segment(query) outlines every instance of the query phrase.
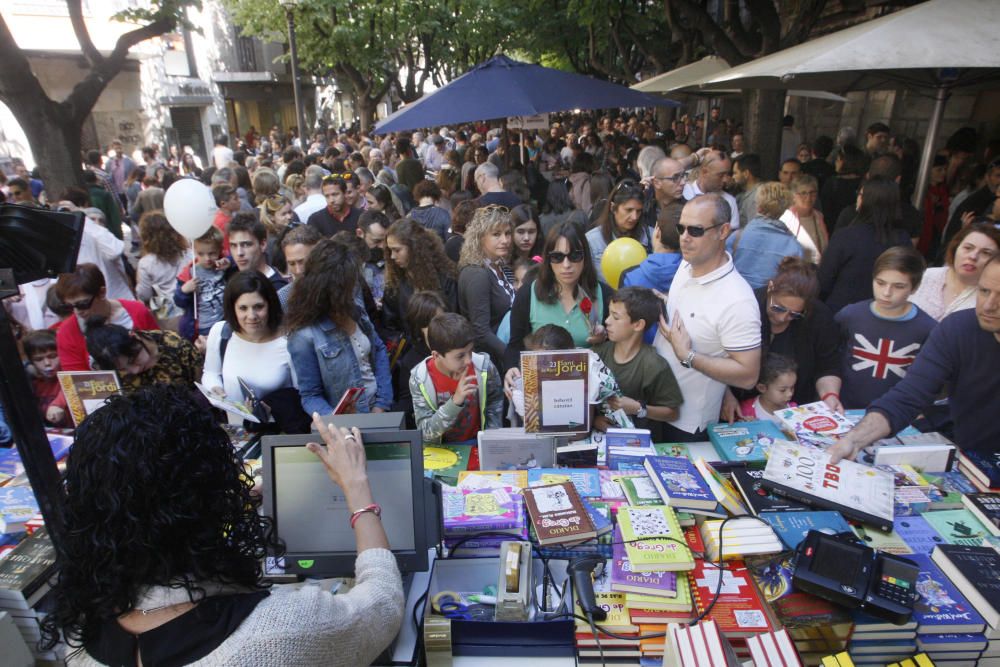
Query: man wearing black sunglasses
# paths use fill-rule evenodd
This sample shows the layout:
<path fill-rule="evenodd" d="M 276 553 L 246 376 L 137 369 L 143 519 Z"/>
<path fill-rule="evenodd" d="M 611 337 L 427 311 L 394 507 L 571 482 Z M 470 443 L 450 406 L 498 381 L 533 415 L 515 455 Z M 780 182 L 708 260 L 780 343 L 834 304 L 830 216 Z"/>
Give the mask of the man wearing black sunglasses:
<path fill-rule="evenodd" d="M 674 278 L 667 301 L 668 322 L 662 318 L 654 344 L 658 352 L 667 359 L 684 395 L 679 417 L 666 425 L 666 437 L 671 441 L 686 442 L 704 440 L 707 423 L 718 420 L 726 387 L 731 385 L 748 389 L 754 386 L 759 375 L 761 338 L 760 313 L 753 292 L 748 283 L 735 271 L 732 258 L 724 247 L 731 230 L 729 223 L 732 208 L 719 194 L 706 194 L 686 203 L 677 227 L 683 261 Z"/>

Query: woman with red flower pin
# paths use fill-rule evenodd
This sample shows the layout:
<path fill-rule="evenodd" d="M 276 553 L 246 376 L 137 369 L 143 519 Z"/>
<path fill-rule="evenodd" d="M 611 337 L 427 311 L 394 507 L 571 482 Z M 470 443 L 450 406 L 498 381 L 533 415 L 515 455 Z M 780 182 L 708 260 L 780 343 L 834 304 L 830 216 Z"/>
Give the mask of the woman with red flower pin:
<path fill-rule="evenodd" d="M 602 323 L 606 317 L 612 291 L 605 284 L 599 283 L 587 240 L 578 226 L 568 221 L 555 225 L 546 238 L 542 262 L 535 280 L 524 285 L 517 291 L 511 311 L 510 339 L 504 359 L 506 369 L 505 385 L 512 386 L 519 374 L 520 353 L 524 350 L 524 337 L 546 324 L 555 324 L 568 330 L 576 347 L 590 347 L 608 339 Z"/>

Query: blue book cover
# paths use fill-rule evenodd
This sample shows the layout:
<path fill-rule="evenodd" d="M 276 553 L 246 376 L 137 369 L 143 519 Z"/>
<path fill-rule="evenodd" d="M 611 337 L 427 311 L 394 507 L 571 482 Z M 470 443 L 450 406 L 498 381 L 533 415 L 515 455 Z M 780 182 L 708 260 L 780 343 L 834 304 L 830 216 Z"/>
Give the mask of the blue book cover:
<path fill-rule="evenodd" d="M 11 532 L 11 527 L 19 531 L 21 526 L 39 512 L 39 508 L 31 488 L 27 485 L 7 487 L 0 488 L 0 528 L 0 532 Z"/>
<path fill-rule="evenodd" d="M 582 498 L 600 498 L 602 494 L 599 474 L 596 468 L 536 468 L 528 470 L 528 486 L 539 486 L 553 484 L 568 481 L 572 482 Z"/>
<path fill-rule="evenodd" d="M 789 512 L 770 512 L 759 514 L 760 518 L 768 522 L 778 534 L 784 544 L 791 549 L 795 549 L 806 536 L 810 530 L 817 530 L 832 535 L 845 532 L 852 533 L 851 527 L 839 512 L 833 511 L 793 511 Z"/>
<path fill-rule="evenodd" d="M 0 482 L 10 478 L 16 477 L 24 473 L 24 466 L 17 447 L 0 448 Z M 47 433 L 47 435 L 54 459 L 58 462 L 66 457 L 73 444 L 73 437 L 57 434 Z"/>
<path fill-rule="evenodd" d="M 641 447 L 648 448 L 652 447 L 652 443 L 651 432 L 647 429 L 635 429 L 609 428 L 605 435 L 605 442 L 608 447 Z"/>
<path fill-rule="evenodd" d="M 666 504 L 673 507 L 688 508 L 714 508 L 719 502 L 710 487 L 694 464 L 688 458 L 660 456 L 648 456 L 645 462 L 645 467 L 652 481 Z"/>
<path fill-rule="evenodd" d="M 598 535 L 602 535 L 611 531 L 613 527 L 612 524 L 610 507 L 607 503 L 599 502 L 592 502 L 584 499 L 580 499 L 589 516 L 593 524 Z"/>
<path fill-rule="evenodd" d="M 625 470 L 645 470 L 644 463 L 646 457 L 655 456 L 657 452 L 651 447 L 618 447 L 610 448 L 607 449 L 607 465 L 610 470 L 620 471 Z"/>
<path fill-rule="evenodd" d="M 1000 452 L 980 452 L 973 450 L 961 450 L 960 459 L 964 459 L 976 469 L 989 479 L 989 488 L 1000 487 Z"/>
<path fill-rule="evenodd" d="M 924 651 L 933 653 L 954 652 L 982 652 L 988 645 L 988 641 L 983 633 L 932 633 L 932 634 L 918 634 L 918 646 Z M 944 655 L 939 656 L 944 660 Z"/>
<path fill-rule="evenodd" d="M 743 421 L 732 424 L 723 423 L 709 424 L 708 429 L 708 436 L 716 450 L 724 461 L 743 462 L 765 464 L 767 460 L 767 453 L 774 441 L 790 439 L 772 421 Z"/>
<path fill-rule="evenodd" d="M 925 552 L 906 556 L 918 565 L 920 569 L 916 584 L 918 598 L 915 602 L 913 618 L 918 622 L 917 633 L 968 632 L 982 632 L 986 626 L 983 618 L 961 593 L 955 585 L 938 567 Z"/>
<path fill-rule="evenodd" d="M 907 544 L 915 554 L 929 554 L 936 545 L 946 543 L 945 539 L 921 516 L 897 516 L 893 525 L 895 531 Z"/>

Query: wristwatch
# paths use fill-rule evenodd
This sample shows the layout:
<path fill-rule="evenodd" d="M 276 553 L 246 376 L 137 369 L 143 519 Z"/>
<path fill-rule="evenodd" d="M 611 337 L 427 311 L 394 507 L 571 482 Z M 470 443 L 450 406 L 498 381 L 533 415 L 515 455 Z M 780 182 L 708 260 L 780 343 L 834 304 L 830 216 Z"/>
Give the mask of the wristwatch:
<path fill-rule="evenodd" d="M 636 418 L 643 419 L 647 417 L 648 412 L 646 403 L 642 401 L 639 401 L 640 406 L 636 414 Z"/>
<path fill-rule="evenodd" d="M 685 368 L 689 369 L 693 368 L 693 362 L 695 358 L 696 354 L 694 350 L 690 350 L 687 356 L 682 360 L 680 360 L 680 364 Z"/>

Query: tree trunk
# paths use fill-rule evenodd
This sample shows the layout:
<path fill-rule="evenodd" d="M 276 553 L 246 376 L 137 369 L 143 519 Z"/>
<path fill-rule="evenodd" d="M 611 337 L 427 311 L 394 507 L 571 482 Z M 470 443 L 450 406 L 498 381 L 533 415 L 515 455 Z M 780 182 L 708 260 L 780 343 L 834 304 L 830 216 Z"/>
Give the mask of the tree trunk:
<path fill-rule="evenodd" d="M 50 100 L 46 99 L 13 104 L 10 108 L 24 131 L 45 186 L 45 190 L 49 203 L 55 203 L 67 187 L 83 185 L 81 142 L 82 123 L 76 121 L 63 106 Z"/>
<path fill-rule="evenodd" d="M 785 94 L 783 90 L 748 90 L 743 92 L 744 116 L 744 130 L 748 151 L 759 155 L 762 163 L 762 178 L 770 180 L 776 178 L 779 167 Z"/>
<path fill-rule="evenodd" d="M 362 96 L 360 94 L 357 99 L 357 111 L 359 118 L 360 132 L 368 132 L 372 126 L 376 109 L 377 109 L 378 100 L 373 100 L 367 95 Z"/>

